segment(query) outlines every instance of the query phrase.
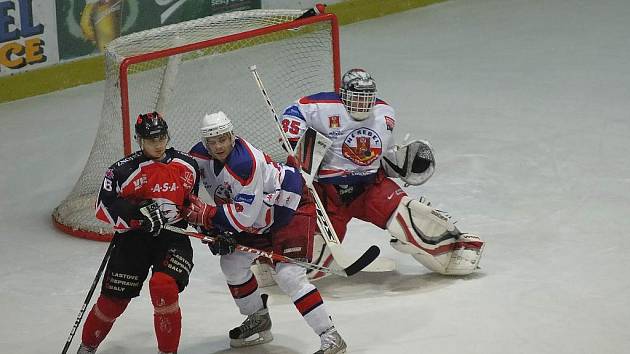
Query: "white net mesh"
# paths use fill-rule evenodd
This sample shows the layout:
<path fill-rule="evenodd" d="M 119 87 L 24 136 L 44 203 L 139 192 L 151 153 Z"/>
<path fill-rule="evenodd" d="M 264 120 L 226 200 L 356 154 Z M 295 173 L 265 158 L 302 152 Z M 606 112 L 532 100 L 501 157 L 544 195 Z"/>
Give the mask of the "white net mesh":
<path fill-rule="evenodd" d="M 320 91 L 334 90 L 335 62 L 333 55 L 333 24 L 327 19 L 297 28 L 280 30 L 272 26 L 292 21 L 303 12 L 298 10 L 251 10 L 214 16 L 136 33 L 116 39 L 107 47 L 105 96 L 99 129 L 87 163 L 71 194 L 54 210 L 53 217 L 56 225 L 66 232 L 80 237 L 107 239 L 112 232 L 111 228 L 94 217 L 94 205 L 105 170 L 124 155 L 123 134 L 123 117 L 127 116 L 131 130 L 138 114 L 157 110 L 162 113 L 169 125 L 172 146 L 187 152 L 199 139 L 199 127 L 204 114 L 222 110 L 233 120 L 236 134 L 245 138 L 279 161 L 283 161 L 286 156 L 279 144 L 276 126 L 249 70 L 249 66 L 255 64 L 278 114 L 298 97 Z M 121 108 L 121 78 L 120 67 L 123 60 L 131 57 L 140 61 L 129 66 L 126 74 L 128 83 L 128 115 Z M 166 52 L 168 57 L 152 59 Z M 251 35 L 243 32 L 261 29 Z M 233 38 L 226 41 L 225 35 Z M 136 148 L 132 141 L 132 150 Z"/>

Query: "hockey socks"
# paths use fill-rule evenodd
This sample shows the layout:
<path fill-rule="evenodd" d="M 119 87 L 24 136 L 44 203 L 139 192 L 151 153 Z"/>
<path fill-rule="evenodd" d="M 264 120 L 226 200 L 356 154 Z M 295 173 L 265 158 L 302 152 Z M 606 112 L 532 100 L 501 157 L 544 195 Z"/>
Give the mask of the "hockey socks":
<path fill-rule="evenodd" d="M 111 329 L 116 319 L 122 314 L 129 303 L 130 299 L 122 299 L 107 297 L 103 295 L 100 295 L 88 316 L 84 325 L 82 335 L 82 341 L 84 345 L 93 348 L 99 347 L 99 345 L 107 335 Z"/>
<path fill-rule="evenodd" d="M 251 273 L 249 280 L 241 284 L 233 285 L 228 283 L 228 287 L 235 302 L 238 307 L 241 314 L 246 315 L 251 315 L 263 307 L 263 302 L 262 302 L 257 280 L 255 276 Z"/>
<path fill-rule="evenodd" d="M 332 326 L 332 322 L 326 310 L 319 292 L 312 283 L 307 285 L 296 296 L 292 296 L 295 305 L 306 321 L 309 326 L 313 329 L 315 333 L 319 335 Z"/>
<path fill-rule="evenodd" d="M 154 308 L 154 325 L 159 351 L 167 353 L 176 353 L 178 347 L 181 334 L 181 311 L 178 302 L 179 291 L 175 280 L 170 276 L 164 273 L 159 272 L 155 272 L 149 282 L 151 298 Z"/>

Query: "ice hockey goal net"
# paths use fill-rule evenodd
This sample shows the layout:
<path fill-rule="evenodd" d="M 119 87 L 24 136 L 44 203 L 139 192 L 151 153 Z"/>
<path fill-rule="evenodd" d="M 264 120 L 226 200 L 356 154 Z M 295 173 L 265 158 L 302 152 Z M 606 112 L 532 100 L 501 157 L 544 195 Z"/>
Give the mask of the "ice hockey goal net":
<path fill-rule="evenodd" d="M 275 124 L 251 74 L 249 67 L 255 64 L 276 109 L 279 113 L 295 99 L 315 92 L 339 89 L 339 70 L 338 29 L 336 17 L 332 14 L 323 14 L 296 20 L 304 11 L 298 10 L 252 10 L 223 14 L 131 34 L 117 39 L 109 44 L 105 53 L 106 69 L 105 95 L 98 132 L 86 165 L 72 192 L 53 212 L 53 222 L 61 230 L 74 236 L 100 240 L 110 240 L 112 235 L 112 228 L 94 217 L 94 205 L 106 168 L 135 149 L 133 138 L 133 123 L 138 114 L 155 110 L 161 112 L 168 122 L 172 146 L 187 152 L 199 139 L 199 125 L 204 114 L 223 110 L 234 122 L 236 133 L 281 161 L 286 157 L 278 142 L 278 135 Z"/>

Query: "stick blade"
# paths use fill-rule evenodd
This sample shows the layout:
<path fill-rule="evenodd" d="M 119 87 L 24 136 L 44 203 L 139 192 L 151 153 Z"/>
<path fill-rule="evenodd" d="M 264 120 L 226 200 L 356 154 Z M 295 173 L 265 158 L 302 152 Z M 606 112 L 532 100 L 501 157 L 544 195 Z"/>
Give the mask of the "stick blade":
<path fill-rule="evenodd" d="M 350 265 L 348 267 L 344 268 L 344 272 L 349 276 L 351 276 L 357 273 L 366 267 L 371 263 L 379 256 L 380 252 L 380 248 L 376 245 L 372 245 L 354 262 Z"/>

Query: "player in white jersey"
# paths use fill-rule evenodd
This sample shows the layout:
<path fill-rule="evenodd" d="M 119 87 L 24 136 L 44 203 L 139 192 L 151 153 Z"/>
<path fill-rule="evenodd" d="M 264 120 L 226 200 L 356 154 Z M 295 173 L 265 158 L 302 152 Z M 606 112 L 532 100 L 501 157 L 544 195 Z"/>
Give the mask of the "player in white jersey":
<path fill-rule="evenodd" d="M 229 331 L 231 346 L 238 347 L 266 343 L 273 339 L 270 331 L 271 323 L 266 303 L 268 295 L 260 293 L 257 280 L 250 267 L 257 255 L 233 250 L 237 244 L 263 249 L 296 259 L 309 259 L 314 234 L 317 230 L 314 202 L 307 195 L 303 196 L 304 183 L 300 173 L 295 168 L 272 161 L 269 157 L 243 139 L 234 135 L 232 123 L 222 111 L 204 116 L 201 131 L 202 141 L 194 146 L 190 153 L 198 161 L 202 181 L 212 200 L 213 204 L 206 204 L 198 198 L 191 198 L 191 204 L 183 212 L 189 222 L 202 227 L 219 236 L 217 242 L 210 245 L 211 252 L 221 255 L 220 265 L 231 293 L 241 313 L 247 317 L 243 324 Z M 321 339 L 320 353 L 340 353 L 345 351 L 346 345 L 334 326 L 317 288 L 308 281 L 305 268 L 289 263 L 275 263 L 274 279 L 279 286 L 291 299 L 308 324 Z"/>
<path fill-rule="evenodd" d="M 391 178 L 399 177 L 408 185 L 420 185 L 430 178 L 434 170 L 435 163 L 431 146 L 425 141 L 416 140 L 402 145 L 395 145 L 393 135 L 396 119 L 394 109 L 384 101 L 376 98 L 376 82 L 364 69 L 352 69 L 343 74 L 341 92 L 322 92 L 301 98 L 284 111 L 282 126 L 291 143 L 296 143 L 309 126 L 333 141 L 325 156 L 317 175 L 315 185 L 337 234 L 343 240 L 348 222 L 353 218 L 364 220 L 389 231 L 392 237 L 390 244 L 398 251 L 412 255 L 419 262 L 431 270 L 443 274 L 469 274 L 477 269 L 484 243 L 478 236 L 460 232 L 446 214 L 435 209 L 423 198 L 416 200 L 410 198 Z M 323 246 L 316 247 L 313 257 L 318 261 L 327 264 L 332 260 Z M 321 277 L 324 273 L 315 273 L 310 278 Z"/>

